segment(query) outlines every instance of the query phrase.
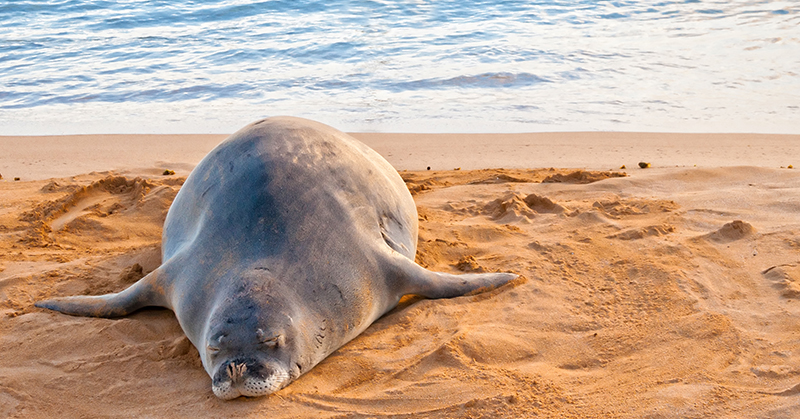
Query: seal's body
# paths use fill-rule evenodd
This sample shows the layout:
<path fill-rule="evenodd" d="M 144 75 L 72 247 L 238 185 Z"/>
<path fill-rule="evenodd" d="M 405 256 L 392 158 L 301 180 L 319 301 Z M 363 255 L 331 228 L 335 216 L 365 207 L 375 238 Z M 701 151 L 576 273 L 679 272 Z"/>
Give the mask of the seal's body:
<path fill-rule="evenodd" d="M 67 297 L 39 302 L 35 305 L 75 315 L 107 317 L 122 316 L 146 306 L 161 306 L 173 310 L 184 332 L 199 351 L 204 367 L 211 377 L 213 392 L 222 399 L 268 394 L 282 388 L 357 335 L 397 304 L 404 294 L 416 294 L 432 298 L 459 296 L 480 288 L 498 286 L 517 276 L 505 273 L 454 275 L 430 272 L 414 263 L 418 223 L 415 205 L 401 178 L 389 163 L 364 144 L 328 126 L 299 118 L 277 117 L 255 122 L 229 137 L 204 158 L 186 180 L 168 212 L 163 231 L 162 266 L 117 295 Z"/>

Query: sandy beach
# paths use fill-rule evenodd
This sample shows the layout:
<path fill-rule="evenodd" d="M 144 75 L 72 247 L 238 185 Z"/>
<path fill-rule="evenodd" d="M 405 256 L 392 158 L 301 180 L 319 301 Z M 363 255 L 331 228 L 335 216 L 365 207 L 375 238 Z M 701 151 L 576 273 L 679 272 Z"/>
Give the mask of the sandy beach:
<path fill-rule="evenodd" d="M 146 309 L 121 319 L 78 318 L 35 308 L 32 302 L 53 296 L 118 292 L 160 265 L 161 228 L 169 206 L 193 166 L 226 135 L 103 135 L 0 138 L 0 418 L 87 417 L 216 417 L 325 418 L 355 417 L 508 418 L 542 417 L 755 418 L 800 416 L 800 166 L 800 135 L 604 133 L 520 134 L 353 134 L 387 158 L 402 174 L 417 203 L 420 219 L 418 264 L 443 272 L 513 271 L 526 280 L 482 295 L 440 300 L 410 298 L 290 386 L 266 398 L 220 401 L 210 391 L 210 380 L 170 310 Z"/>

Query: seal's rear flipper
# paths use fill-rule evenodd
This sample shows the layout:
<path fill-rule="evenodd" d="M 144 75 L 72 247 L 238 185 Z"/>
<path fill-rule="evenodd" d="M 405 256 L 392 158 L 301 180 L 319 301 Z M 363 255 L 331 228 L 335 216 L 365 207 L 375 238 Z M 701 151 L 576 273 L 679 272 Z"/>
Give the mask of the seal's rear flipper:
<path fill-rule="evenodd" d="M 483 288 L 487 290 L 496 288 L 519 277 L 511 273 L 495 273 L 465 274 L 457 275 L 430 271 L 421 267 L 414 262 L 396 252 L 392 252 L 391 259 L 392 270 L 396 276 L 397 284 L 401 289 L 403 294 L 415 294 L 430 298 L 445 298 L 461 296 Z"/>
<path fill-rule="evenodd" d="M 48 300 L 38 301 L 34 304 L 36 307 L 49 309 L 76 316 L 105 317 L 116 317 L 126 315 L 146 306 L 155 306 L 168 307 L 164 294 L 155 290 L 154 284 L 161 268 L 152 272 L 121 292 L 96 296 L 80 296 L 62 297 Z"/>

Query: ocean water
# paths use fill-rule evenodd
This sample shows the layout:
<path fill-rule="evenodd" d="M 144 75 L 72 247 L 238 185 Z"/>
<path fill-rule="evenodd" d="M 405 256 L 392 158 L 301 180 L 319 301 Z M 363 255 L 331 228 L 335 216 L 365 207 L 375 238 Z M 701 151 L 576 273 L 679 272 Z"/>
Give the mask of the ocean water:
<path fill-rule="evenodd" d="M 0 2 L 0 135 L 96 133 L 229 133 L 254 120 L 271 115 L 294 115 L 315 119 L 349 131 L 418 132 L 506 132 L 598 130 L 630 131 L 800 133 L 800 5 L 797 1 L 745 0 L 718 1 L 474 0 L 290 0 L 180 0 L 7 0 Z"/>

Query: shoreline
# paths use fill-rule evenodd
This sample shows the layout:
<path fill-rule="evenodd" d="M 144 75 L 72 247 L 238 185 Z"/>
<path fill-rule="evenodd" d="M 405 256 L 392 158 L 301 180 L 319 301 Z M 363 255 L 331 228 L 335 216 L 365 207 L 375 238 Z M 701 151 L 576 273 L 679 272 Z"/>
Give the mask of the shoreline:
<path fill-rule="evenodd" d="M 615 170 L 624 165 L 630 170 L 641 161 L 650 162 L 653 168 L 674 167 L 715 167 L 748 166 L 780 168 L 800 164 L 791 158 L 800 155 L 800 134 L 712 134 L 608 132 L 551 132 L 544 133 L 490 134 L 353 133 L 349 134 L 368 145 L 384 157 L 398 170 L 438 170 L 500 168 L 578 168 L 592 170 Z M 114 170 L 126 173 L 154 173 L 168 169 L 185 175 L 215 146 L 229 135 L 221 134 L 92 134 L 55 136 L 0 136 L 0 172 L 5 180 L 38 180 L 71 176 L 89 172 Z"/>

